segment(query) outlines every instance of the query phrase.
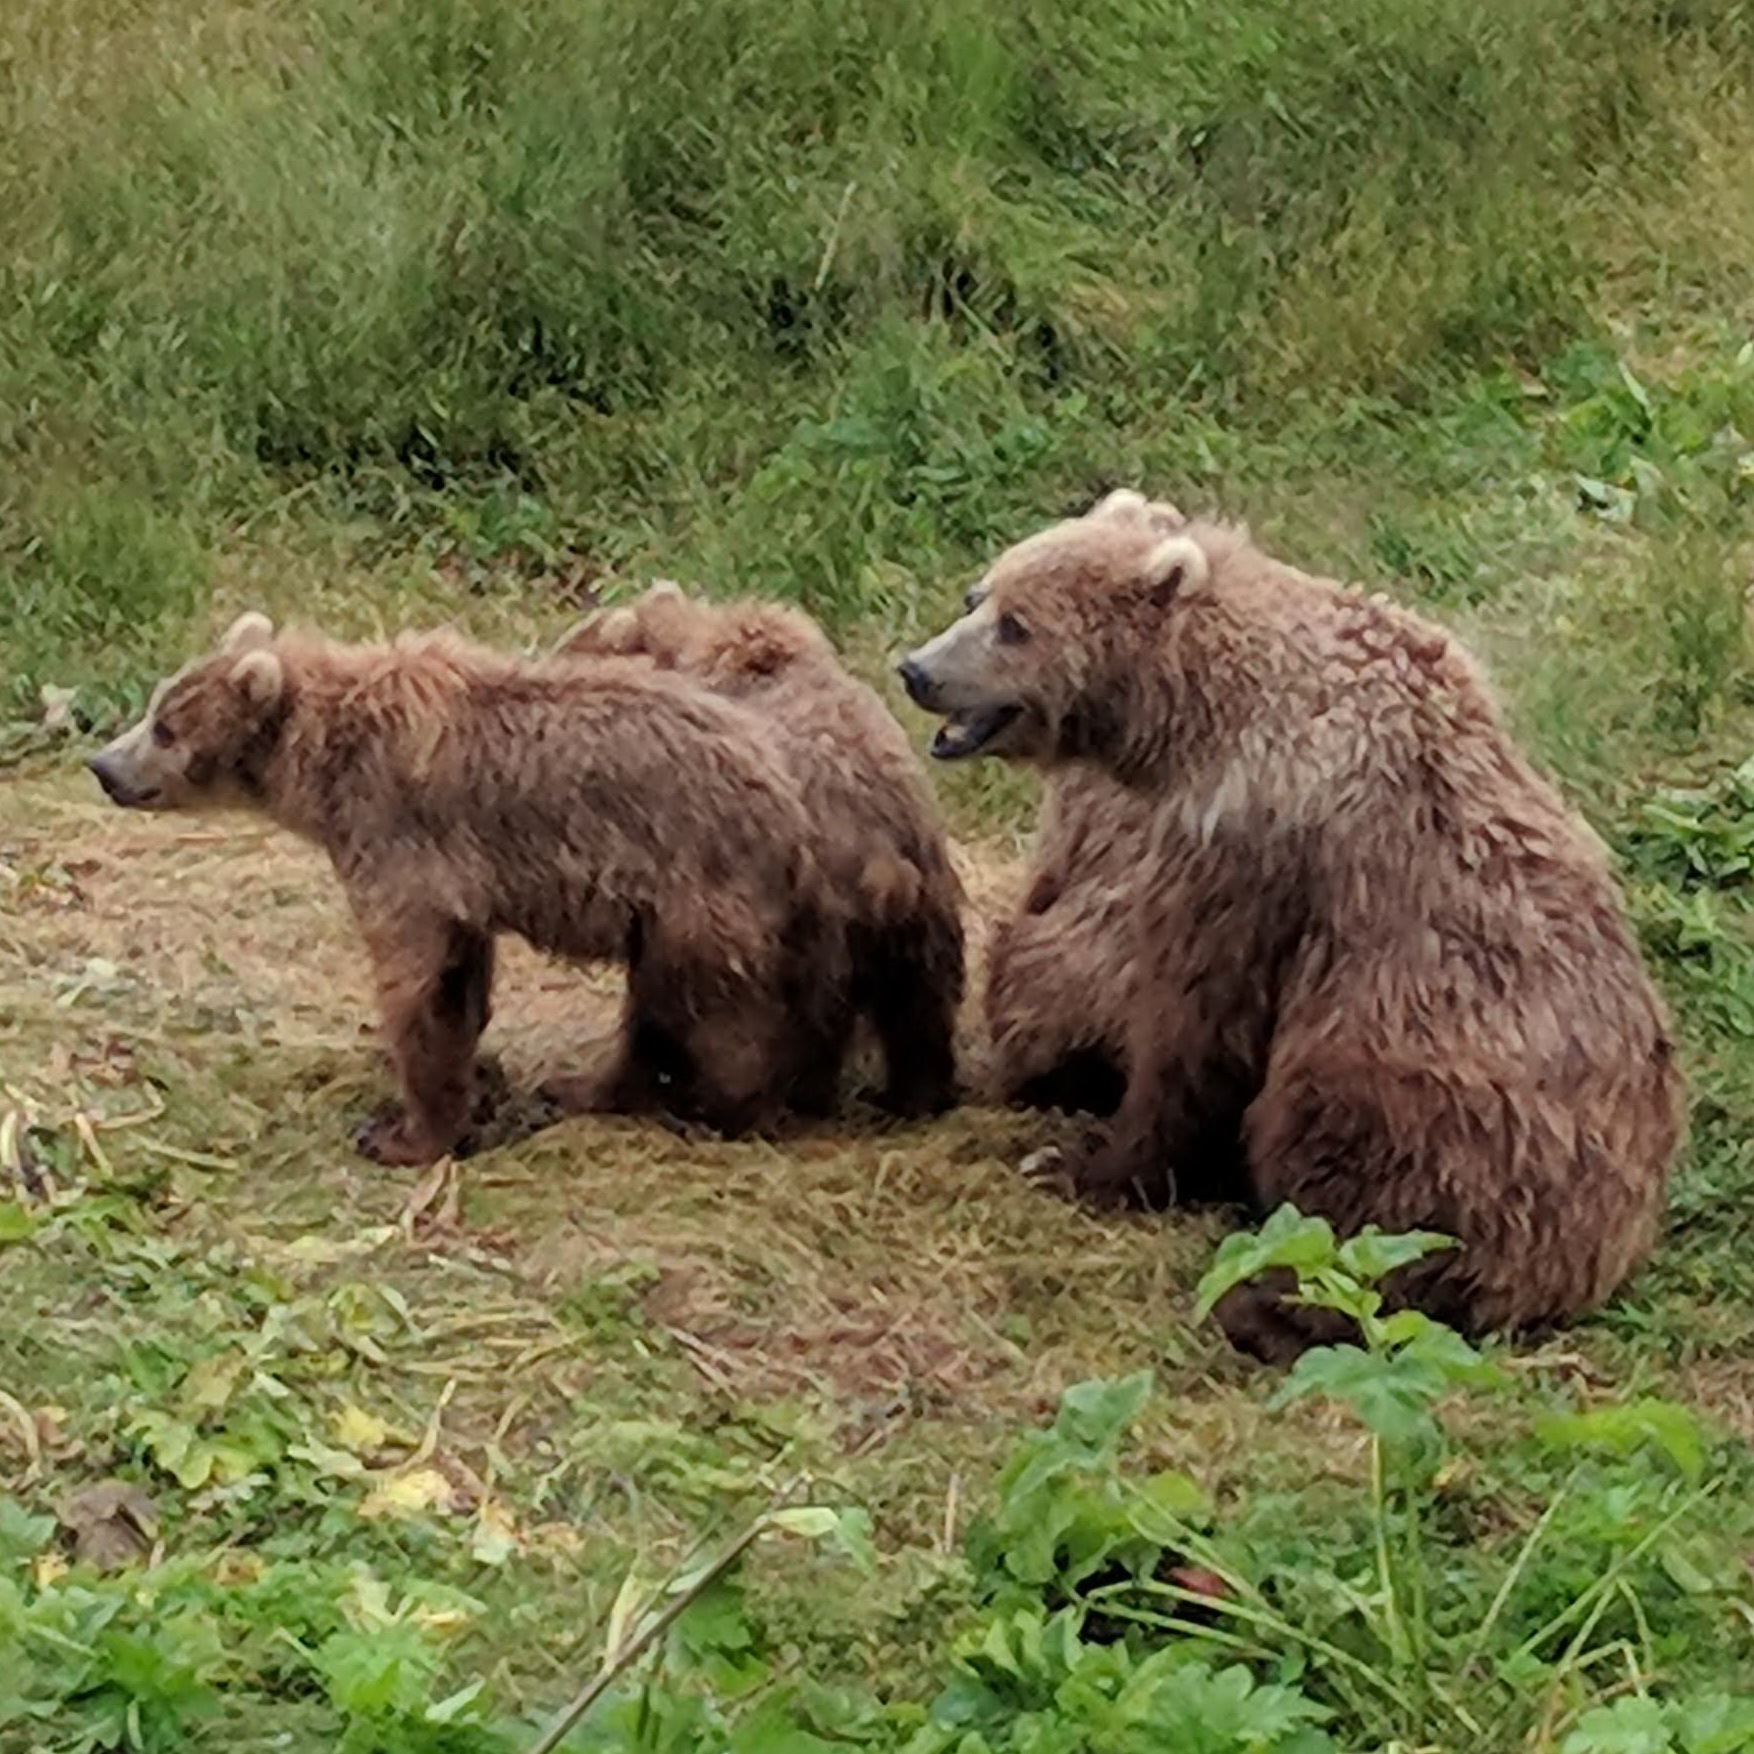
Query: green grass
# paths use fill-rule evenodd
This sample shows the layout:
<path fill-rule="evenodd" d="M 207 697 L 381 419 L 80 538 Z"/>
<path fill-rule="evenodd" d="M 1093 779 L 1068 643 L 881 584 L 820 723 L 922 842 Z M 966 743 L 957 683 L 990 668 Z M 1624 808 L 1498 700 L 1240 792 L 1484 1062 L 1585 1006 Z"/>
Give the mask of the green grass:
<path fill-rule="evenodd" d="M 1754 576 L 1754 14 L 1734 0 L 1371 0 L 1347 7 L 919 0 L 16 0 L 0 11 L 0 1064 L 0 1516 L 0 1749 L 520 1750 L 596 1665 L 629 1572 L 651 1588 L 803 1471 L 815 1499 L 870 1512 L 876 1569 L 773 1529 L 578 1746 L 620 1749 L 1162 1750 L 1632 1750 L 1744 1748 L 1708 1700 L 1753 1673 L 1743 1517 L 1754 1395 L 1754 904 L 1746 590 Z M 732 1149 L 584 1122 L 486 1153 L 451 1191 L 367 1172 L 346 1150 L 350 1122 L 378 1094 L 356 952 L 327 878 L 303 855 L 234 827 L 180 841 L 102 813 L 71 769 L 80 749 L 233 612 L 252 603 L 354 634 L 444 618 L 519 644 L 556 634 L 587 597 L 664 573 L 805 603 L 867 673 L 944 615 L 993 548 L 1123 482 L 1248 519 L 1282 553 L 1430 607 L 1484 652 L 1522 735 L 1611 842 L 1685 1040 L 1695 1115 L 1662 1249 L 1605 1314 L 1444 1402 L 1438 1436 L 1397 1450 L 1335 1383 L 1284 1404 L 1192 1315 L 1213 1221 L 1094 1222 L 1016 1183 L 1033 1123 L 976 1109 L 923 1129 Z M 1227 1647 L 1160 1624 L 1164 1524 L 1136 1490 L 1184 1474 L 1178 1526 L 1258 1612 Z M 989 916 L 1029 819 L 1030 785 L 982 768 L 937 776 Z M 498 1043 L 519 1077 L 571 1040 L 577 988 L 515 962 Z M 137 1563 L 109 1571 L 77 1560 L 92 1485 L 119 1479 L 151 1495 L 150 1528 L 94 1519 Z M 1061 1516 L 1097 1569 L 1016 1555 Z M 1066 1388 L 1152 1369 L 1156 1393 L 1096 1389 L 1040 1437 Z M 1049 1504 L 1003 1471 L 1018 1450 L 1066 1466 Z"/>

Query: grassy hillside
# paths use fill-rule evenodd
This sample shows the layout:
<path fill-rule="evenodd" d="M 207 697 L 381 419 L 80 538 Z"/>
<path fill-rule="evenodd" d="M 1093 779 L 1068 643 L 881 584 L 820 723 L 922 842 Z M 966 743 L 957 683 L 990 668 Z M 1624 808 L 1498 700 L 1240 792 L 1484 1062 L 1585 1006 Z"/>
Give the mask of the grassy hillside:
<path fill-rule="evenodd" d="M 9 0 L 0 10 L 0 1751 L 344 1748 L 350 1754 L 521 1754 L 651 1600 L 784 1493 L 841 1509 L 772 1527 L 566 1747 L 717 1754 L 1413 1754 L 1731 1754 L 1754 1747 L 1754 924 L 1754 697 L 1743 603 L 1754 569 L 1754 16 L 1742 0 L 1231 0 Z M 1573 1333 L 1478 1364 L 1437 1336 L 1389 1337 L 1293 1394 L 1224 1353 L 1193 1299 L 1219 1220 L 1094 1220 L 1019 1182 L 1038 1123 L 972 1107 L 936 1125 L 736 1147 L 581 1121 L 494 1148 L 435 1179 L 383 1175 L 349 1156 L 348 1128 L 380 1093 L 357 946 L 319 862 L 246 826 L 141 824 L 98 805 L 76 755 L 230 613 L 251 603 L 355 633 L 451 617 L 485 637 L 530 642 L 655 571 L 804 602 L 867 670 L 941 618 L 995 547 L 1123 482 L 1248 519 L 1286 555 L 1424 603 L 1484 651 L 1530 744 L 1609 838 L 1685 1039 L 1695 1118 L 1662 1250 L 1627 1296 Z M 977 934 L 1012 891 L 1029 787 L 979 768 L 937 777 L 963 840 Z M 495 1044 L 520 1081 L 609 1015 L 605 991 L 512 956 Z"/>
<path fill-rule="evenodd" d="M 14 0 L 0 28 L 0 646 L 13 656 L 12 708 L 28 714 L 41 681 L 87 688 L 95 712 L 206 628 L 211 597 L 270 596 L 355 624 L 441 606 L 491 626 L 518 604 L 559 615 L 580 586 L 664 568 L 785 596 L 888 637 L 930 618 L 954 578 L 999 540 L 1122 479 L 1254 516 L 1310 560 L 1471 600 L 1590 554 L 1567 500 L 1574 466 L 1623 473 L 1629 457 L 1549 437 L 1547 416 L 1612 383 L 1621 357 L 1657 377 L 1703 368 L 1720 402 L 1748 314 L 1754 246 L 1754 22 L 1729 0 L 1538 0 L 1463 8 L 1435 0 L 1370 0 L 1327 17 L 1286 0 L 1211 7 L 1118 0 L 770 4 L 772 0 L 260 0 Z M 1710 436 L 1725 411 L 1712 402 L 1680 444 Z"/>

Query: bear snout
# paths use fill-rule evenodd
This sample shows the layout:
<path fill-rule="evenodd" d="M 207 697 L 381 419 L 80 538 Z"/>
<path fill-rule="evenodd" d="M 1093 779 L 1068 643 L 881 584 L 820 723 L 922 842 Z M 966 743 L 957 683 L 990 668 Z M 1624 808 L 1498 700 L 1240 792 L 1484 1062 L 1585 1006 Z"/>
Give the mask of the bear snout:
<path fill-rule="evenodd" d="M 138 807 L 147 803 L 157 795 L 157 788 L 143 789 L 133 783 L 120 771 L 113 751 L 106 750 L 88 760 L 87 767 L 111 801 L 124 807 Z"/>
<path fill-rule="evenodd" d="M 932 708 L 935 686 L 929 673 L 919 661 L 917 655 L 908 655 L 897 666 L 897 674 L 908 696 L 915 704 L 928 709 Z"/>

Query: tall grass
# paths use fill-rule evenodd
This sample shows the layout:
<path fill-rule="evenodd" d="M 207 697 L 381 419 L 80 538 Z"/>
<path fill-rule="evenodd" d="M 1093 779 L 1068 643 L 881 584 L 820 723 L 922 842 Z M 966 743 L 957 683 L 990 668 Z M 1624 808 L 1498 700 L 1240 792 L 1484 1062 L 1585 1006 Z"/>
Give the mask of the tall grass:
<path fill-rule="evenodd" d="M 1268 0 L 521 0 L 11 0 L 0 20 L 0 637 L 18 705 L 41 680 L 119 682 L 173 651 L 217 561 L 268 527 L 294 548 L 342 530 L 361 553 L 507 546 L 588 577 L 655 562 L 794 597 L 835 619 L 897 623 L 986 544 L 1119 478 L 1272 499 L 1292 435 L 1401 434 L 1481 372 L 1539 367 L 1568 341 L 1659 300 L 1676 316 L 1747 314 L 1754 204 L 1733 192 L 1754 98 L 1754 15 L 1736 0 L 1367 0 L 1334 10 Z"/>

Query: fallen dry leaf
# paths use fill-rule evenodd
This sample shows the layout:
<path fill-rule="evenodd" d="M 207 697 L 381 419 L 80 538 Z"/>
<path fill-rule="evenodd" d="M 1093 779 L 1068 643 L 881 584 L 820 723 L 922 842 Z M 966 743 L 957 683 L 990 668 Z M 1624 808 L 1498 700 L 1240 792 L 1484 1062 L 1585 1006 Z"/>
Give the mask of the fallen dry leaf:
<path fill-rule="evenodd" d="M 480 1563 L 491 1565 L 503 1564 L 518 1549 L 518 1538 L 516 1525 L 509 1511 L 498 1501 L 488 1500 L 482 1503 L 471 1543 L 471 1556 Z"/>
<path fill-rule="evenodd" d="M 159 1524 L 156 1504 L 151 1495 L 133 1483 L 112 1480 L 99 1483 L 74 1493 L 59 1507 L 58 1516 L 63 1529 L 72 1534 L 75 1559 L 109 1571 L 141 1560 L 149 1554 L 157 1536 Z"/>
<path fill-rule="evenodd" d="M 411 1240 L 422 1226 L 423 1219 L 432 1228 L 445 1229 L 454 1228 L 460 1215 L 460 1186 L 455 1158 L 446 1155 L 430 1166 L 410 1195 L 401 1215 L 401 1224 L 404 1236 Z"/>
<path fill-rule="evenodd" d="M 453 1493 L 452 1482 L 436 1468 L 422 1467 L 402 1473 L 375 1486 L 360 1504 L 359 1515 L 365 1518 L 405 1518 L 448 1505 Z"/>
<path fill-rule="evenodd" d="M 339 1446 L 356 1454 L 369 1454 L 382 1450 L 389 1440 L 390 1430 L 386 1422 L 376 1415 L 350 1402 L 337 1411 L 332 1422 L 334 1440 Z"/>

